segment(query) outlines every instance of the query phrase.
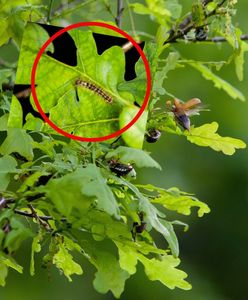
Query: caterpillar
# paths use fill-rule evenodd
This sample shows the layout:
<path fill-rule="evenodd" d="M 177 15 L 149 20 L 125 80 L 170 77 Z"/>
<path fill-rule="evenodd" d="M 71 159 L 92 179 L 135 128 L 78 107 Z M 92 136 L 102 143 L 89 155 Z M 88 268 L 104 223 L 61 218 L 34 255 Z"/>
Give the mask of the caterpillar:
<path fill-rule="evenodd" d="M 107 103 L 111 103 L 113 102 L 113 98 L 101 88 L 90 82 L 84 80 L 78 79 L 77 78 L 76 83 L 75 81 L 76 86 L 80 86 L 88 89 L 94 92 L 104 99 Z"/>

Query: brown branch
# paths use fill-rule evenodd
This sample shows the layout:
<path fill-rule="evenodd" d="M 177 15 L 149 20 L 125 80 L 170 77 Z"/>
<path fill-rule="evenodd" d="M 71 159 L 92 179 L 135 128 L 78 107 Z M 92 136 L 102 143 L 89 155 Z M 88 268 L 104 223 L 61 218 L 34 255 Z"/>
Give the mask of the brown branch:
<path fill-rule="evenodd" d="M 218 37 L 209 38 L 205 40 L 201 40 L 201 41 L 194 39 L 187 39 L 187 41 L 194 42 L 211 42 L 218 43 L 227 42 L 227 41 L 224 37 L 216 36 Z M 244 34 L 240 36 L 240 40 L 244 41 L 248 40 L 248 34 Z"/>
<path fill-rule="evenodd" d="M 51 227 L 49 223 L 49 221 L 53 220 L 55 219 L 51 216 L 43 215 L 38 215 L 34 207 L 30 204 L 28 204 L 28 208 L 29 208 L 31 212 L 23 211 L 25 210 L 13 209 L 14 213 L 22 216 L 34 219 L 36 219 L 38 223 L 46 229 L 46 230 L 51 231 Z M 11 209 L 11 208 L 8 204 L 8 200 L 3 198 L 0 201 L 0 208 Z M 65 222 L 66 220 L 66 218 L 61 218 L 60 220 L 61 222 Z"/>
<path fill-rule="evenodd" d="M 211 39 L 208 39 L 213 42 L 226 42 L 227 40 L 223 37 L 215 37 Z M 240 36 L 240 40 L 244 40 L 242 41 L 248 40 L 248 34 L 244 34 Z"/>
<path fill-rule="evenodd" d="M 44 215 L 38 215 L 36 212 L 33 207 L 29 207 L 31 211 L 32 212 L 29 212 L 17 209 L 14 209 L 14 213 L 27 217 L 32 218 L 38 219 L 46 222 L 51 220 L 55 220 L 52 216 Z M 60 221 L 63 222 L 67 221 L 66 218 L 60 218 Z M 10 209 L 10 207 L 8 205 L 4 207 Z"/>
<path fill-rule="evenodd" d="M 189 14 L 178 26 L 179 30 L 175 33 L 174 29 L 171 29 L 168 33 L 170 34 L 168 39 L 166 40 L 164 44 L 171 43 L 173 43 L 177 41 L 177 39 L 179 39 L 183 37 L 191 30 L 196 26 L 194 25 L 196 24 L 192 23 L 192 14 Z M 227 0 L 222 0 L 213 11 L 206 15 L 206 19 L 216 14 L 217 9 L 221 7 L 226 1 Z M 204 6 L 213 1 L 207 0 L 203 0 L 202 2 Z"/>
<path fill-rule="evenodd" d="M 124 12 L 123 0 L 117 0 L 117 14 L 115 19 L 116 25 L 120 28 L 121 28 L 122 18 L 123 10 Z"/>
<path fill-rule="evenodd" d="M 35 218 L 34 214 L 31 212 L 30 214 L 29 212 L 16 209 L 14 209 L 14 211 L 15 213 L 26 217 Z M 53 220 L 55 219 L 51 216 L 47 216 L 35 215 L 41 220 L 42 220 L 46 221 Z M 9 206 L 8 208 L 10 208 Z"/>

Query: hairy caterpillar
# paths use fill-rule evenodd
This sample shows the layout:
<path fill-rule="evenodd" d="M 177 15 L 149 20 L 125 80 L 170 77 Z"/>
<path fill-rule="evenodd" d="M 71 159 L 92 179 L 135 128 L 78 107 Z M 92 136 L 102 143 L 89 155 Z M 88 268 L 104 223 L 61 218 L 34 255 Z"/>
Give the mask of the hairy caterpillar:
<path fill-rule="evenodd" d="M 107 103 L 111 103 L 113 102 L 113 98 L 101 88 L 90 82 L 84 80 L 78 79 L 77 79 L 75 84 L 77 85 L 75 86 L 81 86 L 86 88 L 94 92 L 104 99 Z"/>

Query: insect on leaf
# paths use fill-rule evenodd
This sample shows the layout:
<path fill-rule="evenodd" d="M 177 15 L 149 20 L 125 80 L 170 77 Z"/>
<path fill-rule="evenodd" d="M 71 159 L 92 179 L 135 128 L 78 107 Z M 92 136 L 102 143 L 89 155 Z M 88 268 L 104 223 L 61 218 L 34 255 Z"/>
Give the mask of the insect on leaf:
<path fill-rule="evenodd" d="M 130 120 L 123 117 L 120 123 L 120 115 L 127 105 L 130 109 L 134 109 L 134 97 L 127 88 L 120 89 L 119 84 L 125 82 L 124 78 L 125 68 L 125 57 L 122 48 L 118 46 L 114 46 L 106 50 L 98 56 L 96 44 L 91 31 L 83 31 L 79 29 L 67 31 L 76 47 L 77 66 L 73 66 L 65 64 L 49 55 L 48 50 L 53 53 L 53 46 L 51 43 L 42 55 L 38 65 L 35 80 L 37 97 L 44 113 L 49 114 L 49 119 L 64 131 L 76 135 L 86 137 L 99 137 L 108 135 L 120 129 L 120 126 L 125 126 Z M 16 84 L 30 84 L 30 74 L 34 59 L 41 46 L 47 38 L 47 32 L 37 24 L 28 24 L 24 33 L 23 41 L 20 56 L 20 62 L 17 73 L 16 80 Z M 9 125 L 14 124 L 13 120 L 17 112 L 14 101 L 11 108 Z M 26 129 L 33 129 L 41 124 L 34 125 L 40 120 L 31 119 L 29 115 L 28 123 L 31 127 L 24 125 Z M 47 124 L 40 129 L 53 133 L 55 132 Z M 144 137 L 144 130 L 140 133 L 140 145 Z M 35 110 L 37 110 L 32 97 L 31 95 L 31 102 Z M 39 39 L 33 43 L 36 38 Z"/>

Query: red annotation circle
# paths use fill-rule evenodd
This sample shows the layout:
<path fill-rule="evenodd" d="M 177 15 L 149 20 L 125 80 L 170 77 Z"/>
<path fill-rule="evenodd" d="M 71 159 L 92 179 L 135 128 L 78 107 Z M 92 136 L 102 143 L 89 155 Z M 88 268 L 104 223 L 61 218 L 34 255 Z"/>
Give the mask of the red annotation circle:
<path fill-rule="evenodd" d="M 88 142 L 98 142 L 110 139 L 118 136 L 123 133 L 131 127 L 137 121 L 144 111 L 148 103 L 151 89 L 151 75 L 148 61 L 144 53 L 138 44 L 134 40 L 133 38 L 126 33 L 120 29 L 116 27 L 106 23 L 100 22 L 80 22 L 68 26 L 60 30 L 50 37 L 43 45 L 39 51 L 36 57 L 32 68 L 31 77 L 31 85 L 32 95 L 36 106 L 40 114 L 47 123 L 55 130 L 59 133 L 69 138 L 81 141 Z M 63 130 L 54 124 L 46 115 L 42 109 L 36 94 L 35 78 L 36 74 L 37 67 L 40 59 L 46 48 L 58 37 L 69 30 L 85 26 L 95 26 L 107 28 L 112 30 L 120 34 L 130 41 L 137 50 L 141 57 L 144 62 L 147 80 L 147 84 L 145 96 L 143 103 L 138 112 L 132 120 L 126 125 L 124 127 L 113 133 L 105 136 L 99 137 L 83 137 L 71 134 Z"/>

